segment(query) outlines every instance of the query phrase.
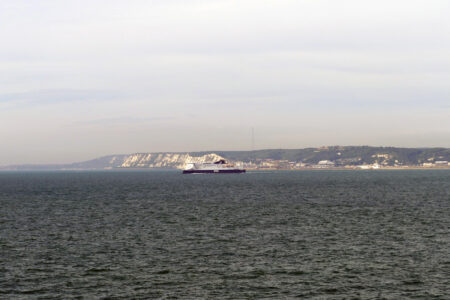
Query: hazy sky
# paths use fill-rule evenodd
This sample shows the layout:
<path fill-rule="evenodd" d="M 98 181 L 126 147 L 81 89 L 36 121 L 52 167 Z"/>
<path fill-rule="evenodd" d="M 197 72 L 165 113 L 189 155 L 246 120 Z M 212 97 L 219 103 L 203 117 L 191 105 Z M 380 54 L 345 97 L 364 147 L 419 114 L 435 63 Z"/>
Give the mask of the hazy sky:
<path fill-rule="evenodd" d="M 251 127 L 255 128 L 255 148 L 297 148 L 326 145 L 352 145 L 439 146 L 450 147 L 450 1 L 289 0 L 207 0 L 141 0 L 72 0 L 0 0 L 0 165 L 19 163 L 54 163 L 80 161 L 108 154 L 158 151 L 247 150 L 251 148 Z"/>

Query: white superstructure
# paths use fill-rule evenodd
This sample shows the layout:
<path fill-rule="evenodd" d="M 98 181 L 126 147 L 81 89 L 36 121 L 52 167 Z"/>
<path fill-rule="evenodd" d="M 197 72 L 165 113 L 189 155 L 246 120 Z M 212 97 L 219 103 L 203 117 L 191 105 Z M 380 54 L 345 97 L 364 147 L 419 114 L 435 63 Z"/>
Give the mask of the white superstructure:
<path fill-rule="evenodd" d="M 186 167 L 183 172 L 183 173 L 187 174 L 188 173 L 244 173 L 245 169 L 236 168 L 233 164 L 229 164 L 224 160 L 222 159 L 213 163 L 188 163 Z"/>

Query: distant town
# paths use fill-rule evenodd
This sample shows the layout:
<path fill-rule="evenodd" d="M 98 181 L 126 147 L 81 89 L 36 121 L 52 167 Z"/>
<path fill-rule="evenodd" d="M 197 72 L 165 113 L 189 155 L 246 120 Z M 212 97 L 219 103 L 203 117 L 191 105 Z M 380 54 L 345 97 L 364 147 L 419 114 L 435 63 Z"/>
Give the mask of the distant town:
<path fill-rule="evenodd" d="M 450 168 L 450 162 L 446 160 L 432 160 L 414 165 L 403 164 L 397 160 L 394 160 L 394 164 L 390 164 L 387 160 L 379 161 L 369 164 L 346 164 L 345 162 L 339 161 L 322 160 L 316 163 L 309 163 L 294 161 L 267 159 L 258 159 L 253 162 L 246 162 L 238 161 L 234 162 L 237 166 L 241 166 L 246 169 L 253 170 L 289 170 L 312 169 L 380 169 L 382 168 L 387 169 L 410 168 Z M 379 156 L 389 156 L 386 154 L 379 154 Z"/>
<path fill-rule="evenodd" d="M 282 169 L 286 170 L 305 169 L 359 169 L 428 168 L 450 168 L 450 149 L 444 148 L 406 148 L 384 147 L 356 146 L 324 146 L 326 147 L 300 149 L 298 150 L 261 150 L 254 154 L 254 157 L 248 160 L 236 160 L 235 163 L 249 169 Z M 280 159 L 273 158 L 277 156 L 282 158 Z M 258 156 L 270 156 L 264 158 Z"/>

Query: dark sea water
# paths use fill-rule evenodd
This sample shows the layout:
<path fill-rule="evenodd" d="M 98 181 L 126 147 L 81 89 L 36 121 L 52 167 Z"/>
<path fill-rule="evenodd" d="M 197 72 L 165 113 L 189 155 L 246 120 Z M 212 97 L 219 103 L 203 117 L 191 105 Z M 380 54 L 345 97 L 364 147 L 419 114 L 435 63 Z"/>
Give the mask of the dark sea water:
<path fill-rule="evenodd" d="M 268 299 L 450 299 L 450 170 L 387 171 L 290 171 L 221 175 L 182 175 L 178 172 L 82 172 L 0 173 L 0 299 L 156 299 Z"/>

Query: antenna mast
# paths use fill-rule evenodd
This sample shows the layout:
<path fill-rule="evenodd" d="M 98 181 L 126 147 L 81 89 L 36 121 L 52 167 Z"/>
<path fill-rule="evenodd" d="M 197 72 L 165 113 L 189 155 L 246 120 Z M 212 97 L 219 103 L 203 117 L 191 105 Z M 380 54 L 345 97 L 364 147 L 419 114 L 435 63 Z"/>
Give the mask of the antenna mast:
<path fill-rule="evenodd" d="M 255 128 L 251 127 L 251 151 L 253 152 L 255 150 L 254 147 L 255 146 L 254 143 L 254 129 Z"/>
<path fill-rule="evenodd" d="M 254 129 L 255 128 L 251 127 L 251 150 L 250 161 L 253 162 L 255 161 L 255 151 L 254 153 L 255 149 L 254 136 Z"/>

